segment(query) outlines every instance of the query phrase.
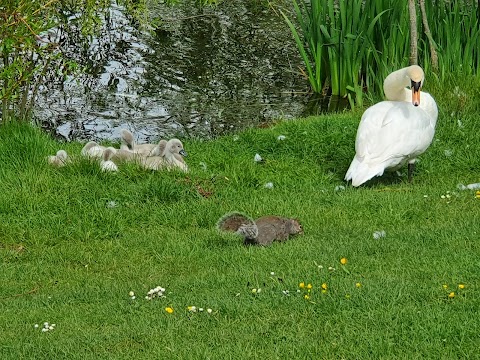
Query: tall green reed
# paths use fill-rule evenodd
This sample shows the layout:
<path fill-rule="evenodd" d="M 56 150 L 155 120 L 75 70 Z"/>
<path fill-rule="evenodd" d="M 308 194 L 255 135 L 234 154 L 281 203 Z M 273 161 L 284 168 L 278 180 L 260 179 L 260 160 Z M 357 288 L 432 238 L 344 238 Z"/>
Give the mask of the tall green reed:
<path fill-rule="evenodd" d="M 308 78 L 314 92 L 320 92 L 328 87 L 332 95 L 344 97 L 348 97 L 351 105 L 355 103 L 362 105 L 363 99 L 363 90 L 369 83 L 368 76 L 374 72 L 368 70 L 369 62 L 377 59 L 375 43 L 373 40 L 378 29 L 377 24 L 381 18 L 389 9 L 377 5 L 379 1 L 368 3 L 360 0 L 342 1 L 329 0 L 321 2 L 319 1 L 301 2 L 301 6 L 293 0 L 296 15 L 300 30 L 296 29 L 292 21 L 284 13 L 283 15 L 291 30 L 305 65 Z"/>
<path fill-rule="evenodd" d="M 299 30 L 295 29 L 295 24 L 284 14 L 306 66 L 307 75 L 313 91 L 319 93 L 328 88 L 330 94 L 349 98 L 351 105 L 362 106 L 364 93 L 370 96 L 383 93 L 383 80 L 391 71 L 408 65 L 410 44 L 409 15 L 406 2 L 400 2 L 393 0 L 374 0 L 370 1 L 352 0 L 312 0 L 299 3 L 293 0 Z M 443 77 L 448 74 L 456 73 L 468 75 L 477 74 L 480 63 L 480 21 L 477 16 L 480 7 L 474 0 L 454 1 L 426 0 L 427 20 L 431 29 L 433 44 L 439 55 L 439 75 Z M 431 72 L 429 40 L 424 31 L 421 15 L 418 8 L 419 62 L 427 72 Z"/>
<path fill-rule="evenodd" d="M 301 35 L 296 29 L 292 21 L 282 12 L 282 15 L 289 26 L 306 67 L 308 79 L 314 92 L 319 93 L 323 90 L 324 83 L 327 77 L 323 67 L 326 62 L 324 46 L 324 38 L 320 29 L 320 25 L 322 20 L 320 6 L 319 2 L 313 1 L 309 10 L 303 1 L 301 9 L 296 0 L 292 0 L 301 31 Z"/>
<path fill-rule="evenodd" d="M 478 71 L 480 63 L 480 24 L 478 16 L 479 5 L 473 0 L 466 0 L 464 1 L 426 1 L 426 7 L 428 18 L 432 32 L 432 36 L 437 48 L 439 60 L 439 73 L 442 78 L 449 74 L 479 75 Z M 430 54 L 428 46 L 424 46 L 423 52 L 426 64 Z"/>

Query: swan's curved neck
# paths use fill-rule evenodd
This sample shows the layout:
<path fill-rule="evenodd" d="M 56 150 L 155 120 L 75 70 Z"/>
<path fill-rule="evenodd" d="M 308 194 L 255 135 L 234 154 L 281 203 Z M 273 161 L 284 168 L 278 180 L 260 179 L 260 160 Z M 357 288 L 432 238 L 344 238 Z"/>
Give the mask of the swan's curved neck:
<path fill-rule="evenodd" d="M 384 81 L 384 91 L 386 99 L 392 101 L 411 101 L 411 90 L 405 88 L 411 84 L 411 80 L 407 72 L 407 68 L 404 68 L 391 73 L 387 76 Z"/>

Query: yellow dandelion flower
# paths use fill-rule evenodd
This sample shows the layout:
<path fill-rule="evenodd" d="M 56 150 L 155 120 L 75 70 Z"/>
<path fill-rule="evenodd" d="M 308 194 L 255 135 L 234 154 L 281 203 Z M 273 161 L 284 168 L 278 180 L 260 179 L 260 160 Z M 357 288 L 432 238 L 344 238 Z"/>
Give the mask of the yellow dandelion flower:
<path fill-rule="evenodd" d="M 442 287 L 444 287 L 442 288 L 446 290 L 448 287 L 447 283 L 446 285 L 445 283 Z"/>
<path fill-rule="evenodd" d="M 463 284 L 459 284 L 458 287 L 460 289 L 464 289 L 465 287 L 465 285 Z"/>
<path fill-rule="evenodd" d="M 362 287 L 362 284 L 359 282 L 358 282 L 354 285 L 358 288 Z"/>
<path fill-rule="evenodd" d="M 172 314 L 174 311 L 175 310 L 171 307 L 166 307 L 165 310 L 167 313 Z"/>
<path fill-rule="evenodd" d="M 304 294 L 304 299 L 309 300 L 310 298 L 310 296 L 306 294 L 305 296 Z"/>
<path fill-rule="evenodd" d="M 327 291 L 326 289 L 322 289 L 321 291 L 324 295 L 325 293 L 326 295 Z"/>
<path fill-rule="evenodd" d="M 347 258 L 344 257 L 340 259 L 340 263 L 343 265 L 347 264 L 348 261 Z"/>
<path fill-rule="evenodd" d="M 305 287 L 305 283 L 303 282 L 302 282 L 298 285 L 300 286 L 298 287 L 303 289 Z"/>
<path fill-rule="evenodd" d="M 454 292 L 450 292 L 448 296 L 450 298 L 454 298 L 455 297 L 455 293 Z"/>
<path fill-rule="evenodd" d="M 480 199 L 480 191 L 476 191 L 475 197 L 478 199 Z"/>
<path fill-rule="evenodd" d="M 312 289 L 313 286 L 311 286 L 313 285 L 309 283 L 307 286 L 307 289 Z"/>
<path fill-rule="evenodd" d="M 328 287 L 326 283 L 323 283 L 321 286 L 321 287 L 323 290 L 327 290 Z"/>

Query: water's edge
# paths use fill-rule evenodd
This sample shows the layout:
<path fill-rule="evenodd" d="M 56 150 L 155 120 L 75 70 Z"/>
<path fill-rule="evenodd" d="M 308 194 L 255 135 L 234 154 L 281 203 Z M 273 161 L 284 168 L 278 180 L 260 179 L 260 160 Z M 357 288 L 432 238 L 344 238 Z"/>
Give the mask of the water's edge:
<path fill-rule="evenodd" d="M 162 27 L 151 33 L 142 32 L 135 28 L 122 7 L 112 3 L 104 28 L 83 59 L 98 64 L 92 71 L 77 78 L 68 78 L 60 83 L 43 86 L 34 113 L 35 121 L 63 140 L 118 140 L 120 128 L 127 128 L 136 134 L 137 141 L 144 142 L 160 138 L 191 137 L 209 138 L 281 119 L 290 119 L 316 114 L 335 104 L 309 94 L 308 82 L 301 74 L 302 63 L 288 28 L 282 18 L 270 8 L 252 8 L 252 1 L 237 1 L 223 2 L 219 7 L 161 6 L 154 10 L 162 22 Z"/>

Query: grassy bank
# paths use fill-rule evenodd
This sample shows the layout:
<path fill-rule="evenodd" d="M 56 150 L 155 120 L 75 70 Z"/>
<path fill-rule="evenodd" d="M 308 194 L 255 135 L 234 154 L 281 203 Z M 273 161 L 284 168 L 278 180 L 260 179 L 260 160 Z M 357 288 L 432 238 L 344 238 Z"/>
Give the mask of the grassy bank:
<path fill-rule="evenodd" d="M 473 86 L 466 94 L 453 85 L 431 90 L 441 107 L 435 141 L 419 163 L 413 184 L 408 184 L 405 177 L 387 176 L 354 190 L 341 180 L 353 156 L 355 132 L 361 113 L 331 115 L 282 123 L 268 129 L 254 129 L 212 141 L 184 140 L 191 173 L 153 173 L 124 165 L 118 174 L 102 174 L 97 165 L 81 159 L 62 169 L 48 167 L 44 158 L 64 146 L 70 154 L 79 154 L 82 144 L 59 144 L 33 128 L 16 124 L 0 127 L 0 318 L 2 359 L 36 358 L 121 359 L 125 358 L 206 359 L 286 358 L 309 359 L 476 358 L 480 344 L 480 214 L 480 201 L 472 190 L 458 191 L 456 185 L 480 182 L 480 139 L 477 131 L 480 120 Z M 244 247 L 238 238 L 216 232 L 215 224 L 220 215 L 238 209 L 254 216 L 276 214 L 300 218 L 306 234 L 268 248 Z M 147 292 L 158 285 L 166 288 L 165 298 L 145 300 Z M 41 332 L 43 322 L 56 323 L 54 331 Z M 313 285 L 310 293 L 298 286 L 302 282 Z M 254 153 L 259 153 L 266 162 L 254 163 Z M 187 306 L 203 307 L 204 311 L 188 312 Z M 384 230 L 386 236 L 375 239 L 372 233 Z M 272 181 L 272 190 L 263 186 Z"/>

